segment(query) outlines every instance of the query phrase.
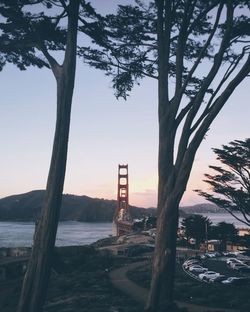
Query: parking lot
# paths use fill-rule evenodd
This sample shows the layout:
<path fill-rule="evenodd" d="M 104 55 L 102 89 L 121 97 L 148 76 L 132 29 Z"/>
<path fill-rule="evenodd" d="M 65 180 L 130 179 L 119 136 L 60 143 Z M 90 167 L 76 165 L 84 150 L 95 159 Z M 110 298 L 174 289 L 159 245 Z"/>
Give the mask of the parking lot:
<path fill-rule="evenodd" d="M 188 259 L 184 262 L 182 266 L 185 272 L 191 277 L 201 282 L 211 283 L 219 283 L 223 285 L 250 285 L 250 257 L 244 254 L 239 252 L 235 253 L 217 253 L 207 253 Z"/>

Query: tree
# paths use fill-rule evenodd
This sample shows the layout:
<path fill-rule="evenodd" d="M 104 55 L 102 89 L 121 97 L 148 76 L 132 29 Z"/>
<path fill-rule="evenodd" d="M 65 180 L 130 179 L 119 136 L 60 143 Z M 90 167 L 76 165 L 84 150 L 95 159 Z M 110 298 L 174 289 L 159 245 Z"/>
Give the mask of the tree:
<path fill-rule="evenodd" d="M 198 249 L 200 245 L 200 244 L 203 240 L 207 240 L 208 234 L 208 232 L 212 223 L 208 218 L 201 215 L 192 215 L 182 220 L 182 223 L 181 223 L 185 230 L 185 234 L 187 238 L 187 239 L 194 238 L 196 241 L 195 245 L 196 249 Z"/>
<path fill-rule="evenodd" d="M 65 175 L 69 132 L 71 108 L 74 85 L 77 50 L 77 41 L 78 23 L 80 19 L 80 30 L 98 43 L 104 42 L 102 19 L 89 4 L 82 0 L 27 0 L 23 1 L 15 0 L 3 0 L 0 5 L 0 16 L 3 21 L 0 25 L 0 70 L 8 62 L 16 64 L 22 71 L 31 65 L 50 68 L 56 80 L 57 88 L 57 117 L 53 148 L 49 172 L 43 206 L 39 222 L 36 228 L 32 252 L 24 280 L 18 308 L 18 312 L 38 312 L 42 311 L 49 279 L 56 234 L 60 210 Z M 65 51 L 64 54 L 60 53 L 58 57 L 64 57 L 61 65 L 52 54 L 57 55 L 56 51 Z M 67 23 L 65 27 L 65 19 L 67 19 Z"/>
<path fill-rule="evenodd" d="M 113 83 L 116 90 L 116 95 L 126 97 L 135 83 L 145 76 L 158 80 L 158 103 L 159 139 L 158 174 L 157 235 L 150 293 L 146 309 L 151 312 L 172 311 L 176 248 L 176 238 L 178 223 L 179 204 L 187 185 L 196 153 L 212 123 L 239 84 L 248 76 L 250 69 L 249 42 L 250 27 L 249 20 L 249 1 L 224 0 L 156 0 L 150 3 L 137 0 L 135 6 L 120 6 L 117 14 L 108 16 L 106 20 L 106 26 L 109 31 L 113 49 L 111 53 L 104 49 L 84 49 L 80 52 L 85 56 L 85 62 L 107 71 L 113 78 Z"/>
<path fill-rule="evenodd" d="M 204 180 L 210 187 L 210 193 L 200 190 L 195 191 L 204 198 L 229 212 L 233 216 L 238 220 L 249 226 L 250 226 L 250 139 L 245 139 L 244 141 L 238 140 L 232 141 L 227 145 L 223 145 L 221 149 L 214 148 L 213 150 L 222 166 L 208 166 L 217 173 L 213 175 L 209 174 L 205 174 L 206 179 Z"/>
<path fill-rule="evenodd" d="M 217 239 L 221 240 L 221 244 L 222 250 L 226 250 L 226 245 L 227 241 L 235 241 L 235 240 L 237 237 L 238 231 L 235 227 L 234 224 L 232 224 L 224 222 L 219 222 L 218 224 L 210 227 L 208 233 L 208 237 L 212 239 Z"/>

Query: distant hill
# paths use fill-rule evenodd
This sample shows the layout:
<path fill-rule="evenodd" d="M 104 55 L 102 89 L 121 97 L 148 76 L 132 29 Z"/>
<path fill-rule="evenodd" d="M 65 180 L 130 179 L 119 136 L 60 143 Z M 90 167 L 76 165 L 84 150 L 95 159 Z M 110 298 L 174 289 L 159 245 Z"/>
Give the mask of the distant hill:
<path fill-rule="evenodd" d="M 72 220 L 90 222 L 111 222 L 113 218 L 115 207 L 116 209 L 116 200 L 111 200 L 92 198 L 85 196 L 80 196 L 67 194 L 63 194 L 62 207 L 60 215 L 60 220 Z M 39 218 L 45 190 L 35 190 L 30 192 L 22 194 L 10 196 L 0 199 L 0 221 L 34 221 Z M 195 213 L 212 213 L 221 212 L 221 209 L 214 205 L 210 204 L 198 204 L 193 206 L 185 206 L 180 208 L 180 216 L 183 217 Z M 143 208 L 132 206 L 129 207 L 133 218 L 140 218 L 149 215 L 156 215 L 156 208 Z"/>
<path fill-rule="evenodd" d="M 218 213 L 222 212 L 222 209 L 217 206 L 213 204 L 207 203 L 203 203 L 205 204 L 198 204 L 191 206 L 185 206 L 181 207 L 181 209 L 184 213 L 188 214 L 199 213 Z"/>
<path fill-rule="evenodd" d="M 80 196 L 65 194 L 62 201 L 62 207 L 60 216 L 60 220 L 72 220 L 90 222 L 111 222 L 113 218 L 115 207 L 116 209 L 116 200 L 111 200 L 92 198 L 85 196 Z M 0 199 L 0 221 L 34 221 L 39 218 L 45 190 L 36 190 L 27 193 L 10 196 Z M 156 208 L 148 208 L 148 209 L 130 206 L 130 210 L 133 218 L 140 218 L 145 215 L 156 214 Z"/>

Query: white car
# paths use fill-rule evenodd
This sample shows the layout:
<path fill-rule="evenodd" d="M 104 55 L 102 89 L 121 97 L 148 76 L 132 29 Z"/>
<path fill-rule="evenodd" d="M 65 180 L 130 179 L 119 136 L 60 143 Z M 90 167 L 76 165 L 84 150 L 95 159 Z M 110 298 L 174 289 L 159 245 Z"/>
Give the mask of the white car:
<path fill-rule="evenodd" d="M 248 267 L 246 264 L 242 263 L 233 263 L 231 266 L 231 268 L 237 270 L 239 268 L 244 267 Z"/>
<path fill-rule="evenodd" d="M 216 253 L 212 252 L 209 252 L 204 254 L 209 258 L 215 258 L 216 257 Z"/>
<path fill-rule="evenodd" d="M 224 275 L 219 275 L 219 276 L 212 278 L 209 279 L 209 282 L 212 283 L 219 283 L 225 280 L 226 278 L 226 276 Z"/>
<path fill-rule="evenodd" d="M 228 264 L 230 268 L 235 268 L 235 266 L 244 266 L 245 265 L 242 261 L 238 261 L 236 262 L 231 262 Z"/>
<path fill-rule="evenodd" d="M 212 271 L 208 271 L 204 273 L 202 273 L 198 275 L 199 279 L 203 280 L 207 280 L 208 281 L 212 278 L 214 278 L 221 275 L 219 274 L 221 273 L 219 273 Z"/>
<path fill-rule="evenodd" d="M 241 261 L 235 258 L 230 258 L 226 260 L 226 262 L 229 266 L 230 263 L 241 263 Z"/>
<path fill-rule="evenodd" d="M 191 260 L 187 260 L 186 259 L 185 264 L 195 263 L 193 262 L 199 262 L 199 260 L 197 259 L 189 259 Z"/>
<path fill-rule="evenodd" d="M 234 280 L 237 280 L 239 278 L 237 277 L 230 277 L 221 282 L 224 284 L 232 284 Z"/>
<path fill-rule="evenodd" d="M 228 284 L 227 285 L 229 284 L 242 285 L 249 285 L 250 281 L 250 279 L 246 277 L 230 277 L 225 280 L 221 282 L 224 284 Z"/>
<path fill-rule="evenodd" d="M 202 273 L 208 271 L 208 269 L 203 267 L 199 265 L 193 265 L 195 266 L 190 266 L 189 269 L 190 272 L 198 273 Z"/>
<path fill-rule="evenodd" d="M 234 251 L 236 252 L 232 252 L 230 253 L 236 256 L 240 255 L 244 252 L 242 251 Z"/>
<path fill-rule="evenodd" d="M 184 262 L 183 266 L 186 270 L 187 269 L 191 266 L 198 265 L 201 263 L 197 260 L 193 260 L 191 261 L 192 260 Z"/>
<path fill-rule="evenodd" d="M 200 255 L 200 259 L 204 260 L 208 257 L 204 254 L 202 255 Z"/>

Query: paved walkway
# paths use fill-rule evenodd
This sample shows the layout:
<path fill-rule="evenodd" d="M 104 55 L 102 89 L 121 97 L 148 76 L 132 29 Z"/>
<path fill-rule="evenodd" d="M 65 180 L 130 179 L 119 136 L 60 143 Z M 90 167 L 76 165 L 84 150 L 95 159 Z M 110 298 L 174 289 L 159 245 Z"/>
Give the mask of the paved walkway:
<path fill-rule="evenodd" d="M 116 269 L 110 272 L 110 278 L 113 285 L 120 290 L 144 306 L 145 306 L 148 295 L 148 289 L 142 287 L 136 284 L 127 278 L 127 272 L 135 269 L 143 265 L 147 262 L 136 262 L 131 264 L 130 264 L 118 269 Z M 213 308 L 197 305 L 176 301 L 179 307 L 187 308 L 189 312 L 208 312 L 212 311 L 221 312 L 240 312 L 236 310 L 228 309 Z"/>

